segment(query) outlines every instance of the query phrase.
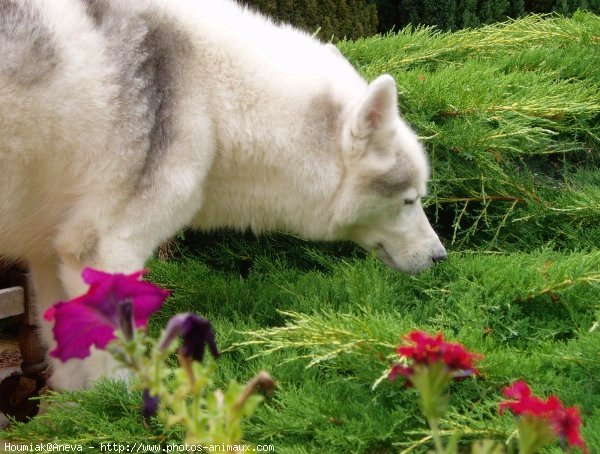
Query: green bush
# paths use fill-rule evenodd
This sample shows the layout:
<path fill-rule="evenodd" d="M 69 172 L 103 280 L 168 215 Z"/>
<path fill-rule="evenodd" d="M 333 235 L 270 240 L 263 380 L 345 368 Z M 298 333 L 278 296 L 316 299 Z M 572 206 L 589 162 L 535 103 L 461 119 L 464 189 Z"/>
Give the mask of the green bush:
<path fill-rule="evenodd" d="M 411 24 L 435 26 L 442 30 L 453 30 L 478 27 L 484 25 L 504 21 L 508 18 L 518 18 L 530 13 L 550 13 L 554 12 L 565 15 L 571 15 L 579 9 L 600 13 L 600 0 L 239 0 L 243 3 L 251 6 L 276 19 L 293 24 L 312 33 L 319 29 L 319 38 L 329 42 L 334 36 L 334 41 L 344 38 L 355 39 L 372 35 L 378 32 L 385 33 L 393 29 L 399 30 Z"/>
<path fill-rule="evenodd" d="M 367 0 L 240 0 L 245 4 L 255 8 L 275 19 L 292 24 L 311 33 L 318 32 L 318 36 L 324 41 L 336 41 L 342 38 L 354 39 L 375 34 L 378 26 L 377 10 L 375 4 Z"/>
<path fill-rule="evenodd" d="M 399 30 L 410 24 L 415 25 L 434 25 L 443 30 L 454 30 L 462 28 L 472 28 L 491 23 L 504 21 L 508 18 L 516 18 L 521 17 L 528 13 L 548 13 L 555 12 L 565 15 L 570 15 L 579 9 L 584 9 L 596 13 L 600 12 L 600 2 L 596 0 L 374 0 L 377 6 L 379 21 L 379 31 L 384 33 L 392 29 Z"/>

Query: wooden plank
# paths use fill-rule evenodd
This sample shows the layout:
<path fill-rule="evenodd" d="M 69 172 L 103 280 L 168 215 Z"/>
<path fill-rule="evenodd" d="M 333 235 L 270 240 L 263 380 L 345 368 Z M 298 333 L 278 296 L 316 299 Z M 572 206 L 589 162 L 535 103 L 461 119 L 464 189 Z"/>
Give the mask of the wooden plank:
<path fill-rule="evenodd" d="M 23 287 L 12 287 L 5 289 L 0 289 L 0 318 L 4 318 L 23 314 L 25 308 L 24 305 L 24 291 Z"/>

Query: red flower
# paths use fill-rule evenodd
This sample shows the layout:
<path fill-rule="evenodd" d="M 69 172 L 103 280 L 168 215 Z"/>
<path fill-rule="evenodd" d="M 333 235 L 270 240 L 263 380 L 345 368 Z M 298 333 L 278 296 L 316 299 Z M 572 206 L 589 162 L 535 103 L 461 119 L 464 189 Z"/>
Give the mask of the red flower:
<path fill-rule="evenodd" d="M 578 409 L 574 407 L 565 408 L 561 406 L 561 408 L 554 412 L 550 417 L 554 431 L 561 439 L 565 441 L 571 446 L 579 447 L 582 451 L 587 452 L 587 448 L 584 441 L 581 436 L 580 429 L 582 421 Z"/>
<path fill-rule="evenodd" d="M 543 417 L 551 412 L 556 410 L 560 405 L 560 401 L 555 396 L 551 396 L 548 400 L 544 400 L 532 395 L 529 386 L 523 381 L 517 381 L 512 385 L 504 389 L 504 395 L 509 398 L 516 400 L 511 401 L 505 401 L 500 403 L 499 408 L 500 413 L 503 413 L 505 409 L 508 409 L 516 415 L 529 415 L 539 417 Z"/>
<path fill-rule="evenodd" d="M 570 446 L 579 447 L 582 451 L 587 452 L 587 448 L 580 434 L 581 418 L 578 409 L 574 407 L 565 408 L 559 398 L 553 395 L 545 400 L 533 395 L 527 383 L 523 381 L 517 381 L 510 386 L 504 389 L 504 396 L 514 400 L 500 402 L 499 409 L 501 414 L 506 408 L 516 415 L 541 419 L 547 421 L 549 426 L 557 437 L 567 442 Z"/>
<path fill-rule="evenodd" d="M 475 366 L 475 362 L 479 361 L 483 356 L 470 352 L 465 349 L 463 345 L 456 343 L 445 342 L 441 333 L 433 336 L 423 332 L 414 330 L 403 338 L 411 344 L 399 346 L 396 351 L 399 355 L 408 359 L 412 360 L 413 365 L 431 365 L 435 363 L 441 362 L 445 364 L 449 373 L 455 378 L 464 378 L 473 375 L 478 375 L 479 371 Z M 394 380 L 399 374 L 409 379 L 413 372 L 414 368 L 410 366 L 394 365 L 388 377 L 390 380 Z"/>
<path fill-rule="evenodd" d="M 114 330 L 121 328 L 122 305 L 133 304 L 133 320 L 135 328 L 145 326 L 150 315 L 159 309 L 170 293 L 150 283 L 138 279 L 147 271 L 139 271 L 130 275 L 118 274 L 110 274 L 87 268 L 82 273 L 83 280 L 91 286 L 86 294 L 69 301 L 56 303 L 44 312 L 44 318 L 49 321 L 55 320 L 53 331 L 58 346 L 49 354 L 66 362 L 69 358 L 84 358 L 89 356 L 92 344 L 101 350 L 115 337 Z"/>

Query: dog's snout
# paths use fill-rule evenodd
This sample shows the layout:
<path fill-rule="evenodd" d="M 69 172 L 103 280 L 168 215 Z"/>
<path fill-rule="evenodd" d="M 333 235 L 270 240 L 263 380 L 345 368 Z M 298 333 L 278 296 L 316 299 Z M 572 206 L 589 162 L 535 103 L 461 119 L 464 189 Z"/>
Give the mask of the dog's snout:
<path fill-rule="evenodd" d="M 432 256 L 432 259 L 433 263 L 439 263 L 444 261 L 447 260 L 447 254 L 445 250 L 443 251 L 434 253 Z"/>

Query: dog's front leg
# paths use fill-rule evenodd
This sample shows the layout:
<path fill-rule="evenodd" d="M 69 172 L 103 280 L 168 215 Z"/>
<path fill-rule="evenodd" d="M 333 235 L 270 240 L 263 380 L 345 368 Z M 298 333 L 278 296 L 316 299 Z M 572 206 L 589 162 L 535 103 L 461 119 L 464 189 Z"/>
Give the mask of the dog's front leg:
<path fill-rule="evenodd" d="M 29 265 L 34 291 L 34 295 L 36 306 L 36 315 L 41 332 L 42 340 L 49 352 L 54 349 L 56 345 L 52 330 L 52 325 L 43 319 L 43 314 L 49 307 L 57 302 L 67 299 L 67 295 L 59 277 L 59 259 L 55 254 L 41 258 L 34 258 L 29 260 Z M 72 360 L 63 362 L 48 355 L 48 363 L 51 371 L 50 384 L 54 389 L 78 389 L 88 386 L 88 373 L 82 365 L 80 360 Z"/>
<path fill-rule="evenodd" d="M 122 242 L 110 237 L 103 238 L 97 235 L 97 229 L 90 229 L 94 236 L 93 241 L 78 238 L 76 233 L 82 229 L 70 230 L 66 229 L 63 238 L 70 238 L 69 242 L 58 243 L 59 259 L 55 271 L 59 285 L 63 289 L 66 296 L 60 299 L 71 299 L 86 293 L 89 289 L 82 278 L 82 272 L 85 267 L 92 267 L 103 271 L 127 273 L 143 268 L 145 257 L 139 257 L 134 253 L 128 242 Z M 119 366 L 109 353 L 92 347 L 90 356 L 84 359 L 71 359 L 65 362 L 51 357 L 52 371 L 50 383 L 54 389 L 67 390 L 91 387 L 100 377 L 125 378 L 129 377 L 127 371 Z M 54 345 L 48 322 L 42 321 L 46 326 L 48 345 Z M 94 244 L 83 252 L 75 247 L 83 244 Z M 44 305 L 46 307 L 59 300 L 55 299 Z"/>

